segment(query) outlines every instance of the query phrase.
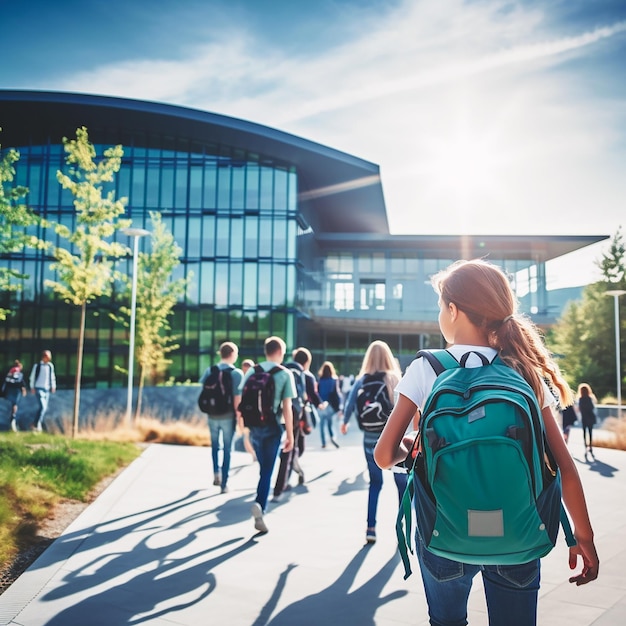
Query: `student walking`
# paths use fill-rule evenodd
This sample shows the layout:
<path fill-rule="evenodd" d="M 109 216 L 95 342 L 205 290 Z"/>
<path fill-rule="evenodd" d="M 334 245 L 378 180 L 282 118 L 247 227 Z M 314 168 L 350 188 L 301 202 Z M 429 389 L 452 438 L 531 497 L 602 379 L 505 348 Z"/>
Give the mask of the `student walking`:
<path fill-rule="evenodd" d="M 17 420 L 16 422 L 18 408 L 21 398 L 26 395 L 27 391 L 23 373 L 23 366 L 19 360 L 15 360 L 12 366 L 6 374 L 2 387 L 2 396 L 6 399 L 10 406 L 11 411 L 10 416 L 10 427 L 13 432 L 17 432 Z"/>
<path fill-rule="evenodd" d="M 340 383 L 334 367 L 333 363 L 329 361 L 325 361 L 322 365 L 318 373 L 319 378 L 318 383 L 318 389 L 321 399 L 326 403 L 325 407 L 320 410 L 319 415 L 320 421 L 319 426 L 322 449 L 326 447 L 326 434 L 328 434 L 329 440 L 335 447 L 339 447 L 334 435 L 333 422 L 336 415 L 343 416 L 343 400 L 340 387 Z"/>
<path fill-rule="evenodd" d="M 346 401 L 341 429 L 342 434 L 346 435 L 352 414 L 356 413 L 358 423 L 363 433 L 363 447 L 370 479 L 368 495 L 366 543 L 376 542 L 376 516 L 379 496 L 383 483 L 383 472 L 374 459 L 374 450 L 393 405 L 394 389 L 401 377 L 400 369 L 387 343 L 377 340 L 370 344 L 365 354 L 360 371 Z M 393 475 L 400 502 L 407 484 L 407 475 L 405 471 L 393 471 Z"/>
<path fill-rule="evenodd" d="M 581 383 L 578 387 L 577 396 L 579 411 L 580 412 L 585 446 L 585 458 L 589 452 L 593 458 L 593 428 L 597 421 L 595 409 L 596 399 L 590 386 L 588 383 Z"/>
<path fill-rule="evenodd" d="M 558 392 L 562 406 L 571 404 L 572 394 L 542 342 L 538 331 L 530 321 L 518 313 L 514 294 L 505 273 L 496 266 L 481 260 L 456 262 L 432 278 L 433 285 L 439 296 L 439 324 L 450 354 L 458 360 L 469 354 L 464 367 L 483 366 L 483 356 L 490 362 L 497 355 L 526 380 L 539 400 L 549 446 L 561 472 L 564 502 L 574 523 L 577 545 L 570 549 L 569 566 L 575 569 L 578 558 L 582 558 L 582 571 L 568 579 L 579 586 L 598 577 L 599 562 L 581 483 L 574 463 L 563 438 L 555 413 L 556 401 L 544 379 Z M 535 624 L 540 575 L 540 559 L 517 565 L 471 565 L 442 557 L 428 550 L 419 531 L 416 535 L 416 548 L 428 605 L 431 624 L 466 624 L 468 598 L 474 576 L 481 571 L 491 626 L 531 626 Z M 376 447 L 375 458 L 380 467 L 391 467 L 405 459 L 409 451 L 406 430 L 416 414 L 423 408 L 437 376 L 427 358 L 418 358 L 410 365 L 397 387 L 398 399 Z M 472 415 L 473 420 L 479 420 L 482 415 Z M 472 466 L 463 469 L 471 474 Z"/>
<path fill-rule="evenodd" d="M 30 377 L 30 383 L 31 393 L 36 394 L 39 406 L 38 412 L 33 425 L 33 429 L 37 432 L 41 432 L 43 427 L 44 419 L 48 406 L 50 394 L 56 393 L 56 382 L 55 369 L 51 360 L 52 356 L 49 350 L 42 351 L 41 361 L 33 366 Z"/>
<path fill-rule="evenodd" d="M 286 434 L 282 452 L 288 452 L 294 447 L 294 440 L 291 401 L 297 395 L 292 374 L 282 364 L 286 351 L 286 345 L 281 338 L 272 336 L 266 339 L 264 347 L 266 359 L 253 368 L 249 369 L 243 380 L 242 389 L 242 399 L 239 409 L 245 424 L 250 428 L 251 441 L 259 464 L 259 477 L 255 500 L 251 508 L 255 528 L 262 533 L 269 532 L 264 518 L 271 483 L 271 479 L 283 434 Z M 271 378 L 263 375 L 270 372 Z M 258 411 L 260 404 L 262 409 L 259 415 Z"/>
<path fill-rule="evenodd" d="M 227 493 L 233 439 L 237 423 L 237 410 L 241 397 L 241 385 L 243 377 L 242 371 L 234 366 L 238 356 L 238 346 L 232 342 L 226 341 L 220 345 L 219 351 L 221 360 L 217 365 L 207 368 L 199 381 L 203 386 L 203 392 L 209 396 L 208 423 L 211 439 L 212 460 L 214 476 L 213 485 L 221 487 L 221 493 Z M 219 462 L 220 438 L 221 436 L 222 462 L 221 467 Z"/>

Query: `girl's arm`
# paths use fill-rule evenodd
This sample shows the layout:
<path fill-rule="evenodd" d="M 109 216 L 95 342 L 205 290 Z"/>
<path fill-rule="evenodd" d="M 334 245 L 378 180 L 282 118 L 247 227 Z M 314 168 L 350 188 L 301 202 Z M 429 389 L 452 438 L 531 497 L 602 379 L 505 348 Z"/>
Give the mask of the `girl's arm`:
<path fill-rule="evenodd" d="M 416 414 L 417 410 L 417 406 L 404 395 L 398 393 L 398 398 L 376 445 L 374 452 L 374 458 L 378 466 L 384 469 L 392 467 L 406 458 L 409 451 L 409 445 L 403 439 L 409 425 Z"/>
<path fill-rule="evenodd" d="M 593 531 L 589 517 L 582 485 L 577 469 L 566 445 L 554 414 L 550 407 L 545 407 L 542 412 L 548 443 L 561 472 L 563 500 L 574 524 L 574 534 L 577 542 L 576 546 L 570 548 L 569 557 L 569 563 L 570 569 L 576 569 L 578 557 L 582 558 L 583 568 L 580 574 L 569 578 L 569 582 L 576 583 L 577 586 L 593 581 L 598 577 L 599 567 L 599 560 L 594 542 Z"/>

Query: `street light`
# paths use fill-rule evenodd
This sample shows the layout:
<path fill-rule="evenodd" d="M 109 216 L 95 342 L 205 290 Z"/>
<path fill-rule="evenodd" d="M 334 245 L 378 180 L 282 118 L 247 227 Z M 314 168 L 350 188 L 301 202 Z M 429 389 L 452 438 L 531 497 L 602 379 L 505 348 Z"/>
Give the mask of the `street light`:
<path fill-rule="evenodd" d="M 138 248 L 138 239 L 151 233 L 143 228 L 134 228 L 130 227 L 122 230 L 122 234 L 129 236 L 133 239 L 133 256 L 132 271 L 131 294 L 131 308 L 129 338 L 128 384 L 127 391 L 126 424 L 128 428 L 131 424 L 133 380 L 134 356 L 135 332 L 136 302 L 137 282 Z"/>
<path fill-rule="evenodd" d="M 620 345 L 620 330 L 619 307 L 619 296 L 626 294 L 626 290 L 609 290 L 604 293 L 608 296 L 613 296 L 614 300 L 615 333 L 616 363 L 617 389 L 618 418 L 621 418 L 621 368 Z"/>

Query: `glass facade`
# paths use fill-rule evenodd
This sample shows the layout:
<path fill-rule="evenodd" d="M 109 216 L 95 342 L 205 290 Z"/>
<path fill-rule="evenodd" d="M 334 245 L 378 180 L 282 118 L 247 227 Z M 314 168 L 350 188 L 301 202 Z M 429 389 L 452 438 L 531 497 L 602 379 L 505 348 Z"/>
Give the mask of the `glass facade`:
<path fill-rule="evenodd" d="M 238 343 L 242 357 L 261 358 L 265 337 L 274 334 L 283 337 L 289 345 L 294 345 L 297 241 L 297 174 L 295 168 L 240 151 L 170 140 L 157 135 L 141 137 L 130 134 L 125 137 L 123 165 L 112 186 L 117 196 L 128 198 L 127 214 L 134 226 L 150 229 L 149 211 L 158 211 L 184 253 L 176 275 L 189 278 L 187 293 L 176 307 L 171 326 L 181 348 L 170 355 L 173 361 L 167 376 L 195 382 L 204 368 L 216 361 L 216 349 L 225 339 Z M 0 326 L 4 360 L 35 358 L 41 349 L 52 349 L 60 386 L 71 386 L 75 371 L 79 310 L 58 300 L 44 284 L 46 278 L 56 279 L 49 269 L 50 261 L 40 252 L 27 250 L 6 260 L 10 266 L 27 275 L 23 290 L 12 295 L 7 303 L 16 313 Z M 16 182 L 29 188 L 28 203 L 41 216 L 73 228 L 75 216 L 71 195 L 56 181 L 56 171 L 65 167 L 63 146 L 50 143 L 46 145 L 19 145 Z M 107 315 L 116 305 L 116 292 L 110 300 L 99 300 L 88 307 L 83 376 L 84 386 L 125 385 L 125 377 L 118 369 L 127 367 L 127 330 Z M 40 229 L 39 237 L 59 244 L 52 230 Z M 131 258 L 119 262 L 121 272 L 132 272 Z M 142 252 L 149 244 L 148 237 L 138 241 Z M 98 156 L 110 144 L 95 144 Z M 117 239 L 128 242 L 120 233 Z"/>
<path fill-rule="evenodd" d="M 171 105 L 80 94 L 0 91 L 2 145 L 20 150 L 16 183 L 29 187 L 28 204 L 41 216 L 74 229 L 73 197 L 58 184 L 56 172 L 66 166 L 61 137 L 73 137 L 77 127 L 85 126 L 100 156 L 105 147 L 121 144 L 125 150 L 122 165 L 109 190 L 128 200 L 126 214 L 135 226 L 150 230 L 149 213 L 157 210 L 183 252 L 174 278 L 188 277 L 188 286 L 171 319 L 172 336 L 180 347 L 168 355 L 173 361 L 163 378 L 195 382 L 206 367 L 217 361 L 218 344 L 228 339 L 240 345 L 240 358 L 262 359 L 264 339 L 273 334 L 284 338 L 289 349 L 306 345 L 314 355 L 313 371 L 329 358 L 342 374 L 357 374 L 367 345 L 374 339 L 386 340 L 404 367 L 418 348 L 443 345 L 437 324 L 437 303 L 428 278 L 458 258 L 486 257 L 508 269 L 523 310 L 544 328 L 554 321 L 558 308 L 547 301 L 545 261 L 607 238 L 592 236 L 559 237 L 390 235 L 378 166 L 320 144 L 246 121 Z M 1 258 L 0 262 L 25 275 L 22 292 L 0 294 L 0 305 L 14 312 L 0 327 L 0 359 L 6 364 L 19 357 L 28 369 L 43 348 L 52 350 L 60 388 L 74 385 L 80 310 L 60 301 L 44 283 L 54 277 L 44 252 L 29 250 Z M 111 295 L 88 306 L 82 383 L 86 387 L 125 386 L 128 354 L 128 330 L 109 315 L 124 304 L 116 288 Z M 59 243 L 52 229 L 41 229 L 34 234 L 54 244 Z M 132 258 L 121 259 L 117 269 L 130 275 Z M 149 238 L 139 239 L 140 250 L 147 251 Z M 132 243 L 119 233 L 120 242 Z"/>

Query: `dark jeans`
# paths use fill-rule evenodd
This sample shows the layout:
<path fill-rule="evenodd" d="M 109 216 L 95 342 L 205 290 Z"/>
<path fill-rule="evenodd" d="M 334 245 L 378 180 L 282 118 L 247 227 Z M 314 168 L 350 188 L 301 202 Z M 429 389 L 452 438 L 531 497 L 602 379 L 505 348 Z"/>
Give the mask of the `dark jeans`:
<path fill-rule="evenodd" d="M 488 565 L 470 565 L 450 560 L 433 554 L 426 550 L 418 533 L 416 533 L 417 553 L 429 610 L 430 624 L 434 626 L 465 626 L 467 622 L 467 603 L 474 576 L 480 571 L 482 575 L 490 626 L 534 626 L 536 622 L 537 601 L 540 577 L 540 563 L 538 559 L 527 564 L 506 566 Z"/>
<path fill-rule="evenodd" d="M 250 437 L 259 465 L 259 481 L 257 487 L 257 494 L 255 500 L 260 505 L 262 510 L 265 511 L 271 483 L 271 478 L 280 445 L 283 429 L 283 427 L 275 423 L 264 427 L 252 427 L 250 430 Z"/>
<path fill-rule="evenodd" d="M 375 528 L 376 524 L 376 514 L 380 491 L 383 483 L 383 470 L 376 463 L 374 459 L 374 449 L 380 435 L 379 433 L 374 433 L 364 432 L 364 451 L 367 463 L 370 481 L 368 495 L 367 524 L 367 528 Z M 408 475 L 404 471 L 400 473 L 393 472 L 394 481 L 398 490 L 399 502 L 402 502 L 402 497 L 406 488 Z"/>
<path fill-rule="evenodd" d="M 292 471 L 294 471 L 300 476 L 305 476 L 299 462 L 299 457 L 304 453 L 304 436 L 300 428 L 298 423 L 294 423 L 294 447 L 288 452 L 280 452 L 280 464 L 274 488 L 274 496 L 278 496 L 284 491 L 288 484 Z"/>

